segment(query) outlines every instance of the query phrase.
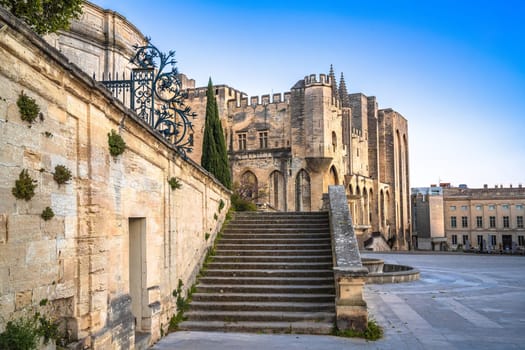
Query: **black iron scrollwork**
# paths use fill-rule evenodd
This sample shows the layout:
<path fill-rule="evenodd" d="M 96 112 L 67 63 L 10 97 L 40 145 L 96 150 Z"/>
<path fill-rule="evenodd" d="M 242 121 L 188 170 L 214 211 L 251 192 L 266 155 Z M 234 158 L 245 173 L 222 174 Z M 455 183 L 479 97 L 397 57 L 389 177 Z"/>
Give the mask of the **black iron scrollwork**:
<path fill-rule="evenodd" d="M 146 37 L 146 44 L 142 46 L 134 45 L 136 52 L 130 61 L 138 67 L 132 70 L 131 80 L 107 80 L 101 82 L 115 94 L 119 94 L 118 87 L 126 86 L 129 90 L 129 107 L 143 120 L 167 139 L 184 157 L 193 150 L 193 125 L 189 118 L 193 118 L 197 115 L 184 102 L 188 94 L 182 90 L 175 58 L 175 52 L 170 50 L 167 54 L 160 52 Z M 122 97 L 121 101 L 126 103 L 126 97 Z"/>

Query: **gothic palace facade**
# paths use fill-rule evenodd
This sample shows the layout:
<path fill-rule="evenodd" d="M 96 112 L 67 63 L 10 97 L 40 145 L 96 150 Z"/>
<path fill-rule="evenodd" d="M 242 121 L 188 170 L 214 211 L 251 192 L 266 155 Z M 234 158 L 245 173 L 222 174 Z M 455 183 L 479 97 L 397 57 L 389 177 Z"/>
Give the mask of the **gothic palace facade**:
<path fill-rule="evenodd" d="M 387 248 L 385 242 L 389 240 L 394 249 L 407 249 L 411 247 L 411 219 L 407 120 L 399 113 L 391 109 L 379 109 L 376 97 L 347 92 L 343 74 L 338 84 L 331 68 L 328 74 L 310 75 L 298 81 L 288 92 L 249 98 L 245 93 L 226 85 L 215 85 L 216 97 L 229 151 L 230 162 L 234 179 L 255 202 L 271 210 L 292 211 L 316 211 L 322 209 L 323 195 L 331 184 L 344 185 L 347 190 L 351 211 L 361 244 L 365 241 L 375 249 Z M 86 1 L 82 18 L 74 22 L 70 31 L 55 37 L 47 38 L 49 42 L 85 71 L 101 78 L 104 72 L 130 72 L 129 58 L 134 52 L 132 46 L 145 40 L 139 30 L 117 13 L 108 10 L 104 20 L 112 25 L 101 23 L 97 14 L 105 11 Z M 195 87 L 195 81 L 181 74 L 182 85 L 189 93 L 187 103 L 197 114 L 194 124 L 194 150 L 189 155 L 196 163 L 200 163 L 206 101 L 206 87 Z M 120 30 L 113 30 L 116 24 Z"/>
<path fill-rule="evenodd" d="M 391 109 L 379 109 L 376 98 L 359 93 L 348 94 L 343 74 L 338 84 L 332 67 L 328 74 L 310 75 L 298 81 L 289 92 L 248 98 L 243 92 L 225 85 L 215 86 L 215 92 L 226 137 L 234 181 L 257 203 L 272 210 L 289 211 L 317 211 L 323 207 L 323 195 L 330 185 L 344 185 L 347 191 L 350 206 L 356 228 L 362 242 L 373 236 L 386 238 L 366 241 L 376 249 L 387 248 L 380 242 L 389 241 L 396 249 L 408 249 L 411 245 L 408 163 L 408 131 L 407 120 L 399 113 Z M 195 119 L 195 150 L 189 157 L 198 162 L 200 158 L 206 101 L 206 87 L 194 88 L 194 81 L 183 76 L 182 80 L 189 93 L 188 103 L 200 118 Z"/>

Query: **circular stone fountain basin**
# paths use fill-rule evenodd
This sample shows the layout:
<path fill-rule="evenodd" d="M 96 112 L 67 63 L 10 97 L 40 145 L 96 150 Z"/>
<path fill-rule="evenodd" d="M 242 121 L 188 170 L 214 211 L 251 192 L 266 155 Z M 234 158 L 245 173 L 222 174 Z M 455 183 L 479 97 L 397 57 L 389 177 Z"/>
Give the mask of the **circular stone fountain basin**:
<path fill-rule="evenodd" d="M 366 283 L 373 284 L 398 283 L 418 280 L 420 274 L 418 270 L 410 266 L 391 264 L 385 264 L 382 259 L 368 258 L 362 258 L 362 265 L 367 268 L 369 272 L 365 279 L 366 279 Z"/>

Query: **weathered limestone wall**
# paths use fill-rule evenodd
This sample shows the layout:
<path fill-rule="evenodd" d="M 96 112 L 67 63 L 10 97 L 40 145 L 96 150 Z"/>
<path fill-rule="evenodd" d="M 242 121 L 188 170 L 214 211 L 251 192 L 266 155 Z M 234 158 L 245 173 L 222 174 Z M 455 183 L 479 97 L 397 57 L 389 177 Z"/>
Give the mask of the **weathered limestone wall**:
<path fill-rule="evenodd" d="M 409 173 L 408 132 L 408 124 L 406 119 L 397 112 L 391 109 L 378 110 L 378 120 L 380 127 L 379 146 L 380 152 L 378 152 L 379 157 L 380 177 L 381 182 L 389 184 L 389 191 L 387 219 L 387 224 L 389 227 L 389 238 L 395 236 L 396 239 L 395 248 L 400 249 L 405 249 L 410 248 L 412 243 L 410 235 L 411 229 L 411 215 L 410 196 Z"/>
<path fill-rule="evenodd" d="M 0 290 L 0 331 L 7 321 L 47 298 L 67 321 L 67 328 L 72 337 L 96 349 L 117 348 L 133 348 L 136 330 L 151 334 L 151 341 L 158 339 L 175 309 L 175 299 L 172 295 L 180 279 L 187 288 L 193 282 L 200 263 L 222 223 L 229 204 L 229 192 L 194 162 L 184 160 L 161 138 L 117 101 L 103 88 L 20 22 L 0 9 Z M 17 199 L 10 193 L 22 169 L 26 169 L 37 184 L 36 195 L 29 201 Z M 21 120 L 16 102 L 22 91 L 37 101 L 42 115 L 31 125 Z M 112 129 L 117 131 L 127 143 L 126 152 L 113 158 L 108 151 L 108 134 Z M 55 165 L 66 165 L 74 175 L 70 182 L 59 186 L 53 179 Z M 40 215 L 47 205 L 56 213 L 54 218 L 45 222 Z M 182 183 L 182 189 L 172 190 L 166 180 L 174 176 Z M 220 201 L 225 201 L 225 208 L 219 212 Z"/>
<path fill-rule="evenodd" d="M 144 36 L 136 27 L 120 14 L 111 10 L 104 9 L 88 1 L 84 1 L 81 18 L 72 21 L 69 31 L 62 31 L 58 34 L 53 34 L 46 36 L 46 40 L 54 47 L 64 54 L 70 61 L 80 67 L 89 75 L 95 75 L 98 80 L 103 80 L 102 75 L 106 74 L 104 80 L 110 72 L 113 77 L 116 72 L 121 77 L 124 72 L 129 76 L 132 67 L 129 62 L 135 51 L 133 45 L 143 44 L 145 40 Z"/>

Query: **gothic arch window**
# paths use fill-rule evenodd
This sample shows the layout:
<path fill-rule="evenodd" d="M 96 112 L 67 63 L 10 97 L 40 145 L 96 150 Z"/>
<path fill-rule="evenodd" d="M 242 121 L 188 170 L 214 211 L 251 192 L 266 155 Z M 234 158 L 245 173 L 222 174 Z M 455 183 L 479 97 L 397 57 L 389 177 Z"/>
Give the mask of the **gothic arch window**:
<path fill-rule="evenodd" d="M 369 200 L 368 191 L 365 186 L 365 188 L 363 188 L 362 211 L 363 215 L 362 216 L 362 223 L 365 225 L 369 223 L 368 221 L 369 217 Z"/>
<path fill-rule="evenodd" d="M 296 206 L 295 211 L 311 211 L 311 199 L 310 178 L 307 172 L 303 169 L 298 172 L 298 173 L 295 179 L 295 202 Z"/>
<path fill-rule="evenodd" d="M 390 194 L 388 190 L 385 193 L 385 200 L 384 211 L 386 220 L 386 224 L 388 231 L 389 236 L 387 237 L 390 237 L 391 231 L 391 227 L 393 223 L 391 222 L 390 217 L 390 202 L 391 204 Z"/>
<path fill-rule="evenodd" d="M 376 213 L 378 212 L 373 209 L 378 207 L 375 204 L 375 202 L 373 190 L 371 187 L 369 190 L 369 223 L 372 225 L 374 222 L 374 213 Z"/>
<path fill-rule="evenodd" d="M 362 203 L 361 190 L 359 186 L 356 186 L 356 197 L 355 204 L 356 202 L 355 214 L 355 223 L 357 224 L 361 224 L 362 222 L 361 217 L 362 219 Z"/>
<path fill-rule="evenodd" d="M 285 191 L 284 186 L 284 177 L 282 173 L 276 170 L 271 173 L 269 179 L 269 202 L 272 207 L 276 209 L 284 211 L 285 209 L 284 202 L 285 204 L 284 195 Z"/>
<path fill-rule="evenodd" d="M 252 200 L 257 199 L 258 193 L 258 181 L 256 175 L 252 172 L 248 170 L 244 172 L 241 178 L 241 187 L 240 189 L 241 197 L 245 199 Z"/>
<path fill-rule="evenodd" d="M 353 186 L 350 184 L 349 183 L 348 190 L 350 195 L 353 195 L 354 194 L 353 190 Z"/>
<path fill-rule="evenodd" d="M 408 145 L 407 138 L 405 134 L 403 136 L 403 142 L 404 162 L 404 173 L 403 175 L 405 179 L 408 179 L 409 177 L 409 162 Z M 408 193 L 408 182 L 406 182 L 407 190 L 406 190 Z"/>
<path fill-rule="evenodd" d="M 333 165 L 330 169 L 330 172 L 329 185 L 338 185 L 339 183 L 338 178 L 337 171 Z"/>
<path fill-rule="evenodd" d="M 405 205 L 404 201 L 405 193 L 403 174 L 404 164 L 404 156 L 403 158 L 404 150 L 404 146 L 401 141 L 401 138 L 399 130 L 396 130 L 397 144 L 397 180 L 399 192 L 396 196 L 397 206 L 395 207 L 396 211 L 396 216 L 399 217 L 399 222 L 401 234 L 404 234 L 404 219 L 405 215 L 404 211 Z M 398 225 L 396 222 L 396 226 Z"/>
<path fill-rule="evenodd" d="M 335 152 L 337 147 L 337 136 L 335 132 L 333 130 L 332 132 L 332 144 L 333 152 Z"/>
<path fill-rule="evenodd" d="M 383 228 L 386 224 L 385 211 L 385 196 L 383 190 L 381 190 L 380 193 L 380 218 L 381 226 L 383 226 Z"/>

